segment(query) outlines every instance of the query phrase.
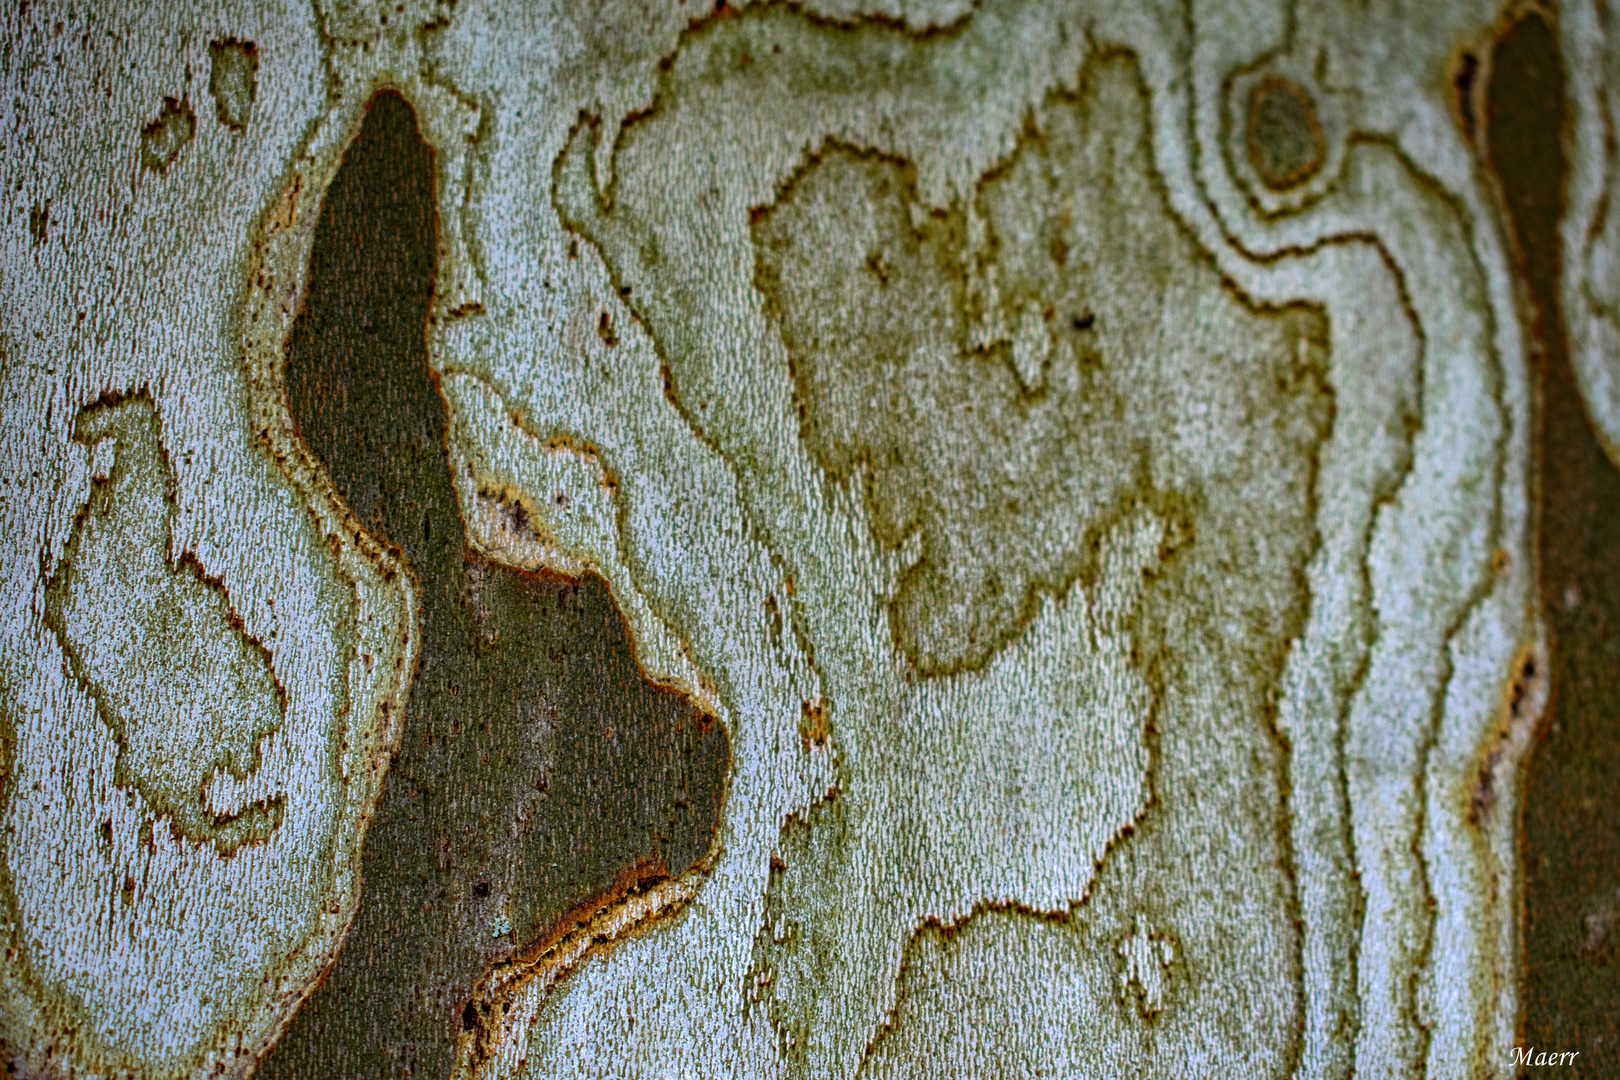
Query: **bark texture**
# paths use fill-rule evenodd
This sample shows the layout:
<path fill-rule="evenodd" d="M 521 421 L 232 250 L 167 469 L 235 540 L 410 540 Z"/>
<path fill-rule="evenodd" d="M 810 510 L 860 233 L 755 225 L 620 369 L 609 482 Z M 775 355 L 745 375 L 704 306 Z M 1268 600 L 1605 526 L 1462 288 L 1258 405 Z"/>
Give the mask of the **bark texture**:
<path fill-rule="evenodd" d="M 23 1076 L 1077 1076 L 1508 1077 L 1515 1045 L 1574 1052 L 1578 1076 L 1612 1067 L 1615 940 L 1613 662 L 1620 232 L 1610 211 L 1620 36 L 1594 2 L 1548 10 L 1209 1 L 1112 6 L 1077 0 L 846 0 L 745 4 L 321 0 L 318 4 L 26 6 L 6 16 L 4 405 L 6 610 L 0 677 L 0 1051 Z"/>

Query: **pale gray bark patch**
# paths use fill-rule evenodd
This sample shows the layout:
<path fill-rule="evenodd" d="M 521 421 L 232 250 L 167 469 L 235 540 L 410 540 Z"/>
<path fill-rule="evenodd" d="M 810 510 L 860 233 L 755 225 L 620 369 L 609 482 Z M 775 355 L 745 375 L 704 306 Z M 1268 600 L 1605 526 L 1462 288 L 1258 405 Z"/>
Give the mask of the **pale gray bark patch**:
<path fill-rule="evenodd" d="M 0 51 L 8 134 L 0 170 L 16 202 L 3 231 L 6 304 L 0 305 L 4 409 L 0 411 L 10 476 L 20 481 L 0 504 L 0 723 L 9 743 L 9 777 L 0 793 L 0 1051 L 24 1075 L 239 1076 L 272 1038 L 335 951 L 353 910 L 364 825 L 396 730 L 389 714 L 410 660 L 410 599 L 391 578 L 386 552 L 361 551 L 319 490 L 278 467 L 254 353 L 294 285 L 299 229 L 317 186 L 322 116 L 331 108 L 308 5 L 294 0 L 229 0 L 206 8 L 185 4 L 30 4 L 7 17 L 6 48 Z M 154 750 L 143 761 L 127 756 L 46 617 L 47 599 L 98 476 L 109 478 L 119 462 L 117 437 L 97 446 L 74 438 L 84 407 L 124 394 L 129 419 L 149 408 L 165 464 L 132 488 L 150 512 L 79 526 L 79 552 L 118 562 L 140 587 L 96 589 L 97 623 L 74 643 L 82 658 L 149 635 L 165 594 L 189 617 L 175 641 L 148 639 L 151 667 L 111 681 L 105 664 L 86 671 L 154 713 L 125 710 L 119 723 Z M 225 33 L 256 42 L 266 58 L 252 122 L 242 133 L 187 111 L 197 106 L 210 72 L 210 42 Z M 185 800 L 193 833 L 285 794 L 279 825 L 225 857 L 207 834 L 194 839 L 132 782 L 141 773 Z M 30 206 L 49 207 L 44 242 L 28 229 Z M 227 751 L 245 775 L 210 762 Z"/>

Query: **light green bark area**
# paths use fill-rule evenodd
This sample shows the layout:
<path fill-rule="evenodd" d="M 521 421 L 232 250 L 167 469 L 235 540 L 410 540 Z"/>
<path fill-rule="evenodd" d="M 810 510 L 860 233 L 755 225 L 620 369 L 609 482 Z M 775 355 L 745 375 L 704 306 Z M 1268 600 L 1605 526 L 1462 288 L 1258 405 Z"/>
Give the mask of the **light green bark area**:
<path fill-rule="evenodd" d="M 1245 535 L 1258 498 L 1275 512 L 1279 563 L 1260 566 L 1252 552 L 1233 551 L 1226 558 L 1287 582 L 1311 544 L 1307 491 L 1316 448 L 1332 412 L 1324 380 L 1325 325 L 1310 311 L 1255 313 L 1221 287 L 1218 275 L 1172 218 L 1152 178 L 1141 89 L 1122 61 L 1101 69 L 1082 99 L 1048 101 L 1044 127 L 974 193 L 973 226 L 962 212 L 934 214 L 918 202 L 902 165 L 832 150 L 803 173 L 754 227 L 758 283 L 779 322 L 794 370 L 804 438 L 816 462 L 841 483 L 861 467 L 872 525 L 879 542 L 898 549 L 912 530 L 920 531 L 920 558 L 905 573 L 891 607 L 898 645 L 925 676 L 982 665 L 1029 620 L 1040 592 L 1058 593 L 1094 567 L 1102 526 L 1121 504 L 1150 500 L 1156 486 L 1176 493 L 1189 543 L 1200 533 Z M 1188 460 L 1187 445 L 1214 430 L 1241 432 L 1204 460 Z"/>
<path fill-rule="evenodd" d="M 214 842 L 223 854 L 231 854 L 244 842 L 265 842 L 284 816 L 286 792 L 252 790 L 260 785 L 242 785 L 262 764 L 262 740 L 282 727 L 286 696 L 270 669 L 268 649 L 247 637 L 220 584 L 204 580 L 195 561 L 178 558 L 172 547 L 173 475 L 161 446 L 157 420 L 150 399 L 144 396 L 115 404 L 90 407 L 74 423 L 77 441 L 112 453 L 64 551 L 61 570 L 46 589 L 46 620 L 58 637 L 71 669 L 87 690 L 120 745 L 113 783 L 138 790 L 158 818 L 170 818 L 181 835 Z M 237 798 L 221 801 L 213 788 L 228 777 L 238 782 Z"/>

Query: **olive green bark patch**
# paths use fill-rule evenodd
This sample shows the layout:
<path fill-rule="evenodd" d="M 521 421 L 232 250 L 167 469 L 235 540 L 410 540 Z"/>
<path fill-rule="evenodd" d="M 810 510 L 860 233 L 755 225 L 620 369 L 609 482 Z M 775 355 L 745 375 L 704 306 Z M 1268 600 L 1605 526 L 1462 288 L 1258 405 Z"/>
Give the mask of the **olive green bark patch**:
<path fill-rule="evenodd" d="M 58 568 L 46 590 L 45 619 L 65 651 L 71 673 L 89 693 L 118 743 L 115 783 L 138 790 L 155 813 L 169 818 L 182 836 L 215 843 L 223 853 L 268 837 L 283 819 L 284 794 L 241 807 L 214 806 L 208 789 L 219 772 L 243 780 L 261 767 L 261 741 L 282 725 L 286 703 L 264 646 L 246 636 L 221 583 L 208 579 L 192 555 L 173 552 L 174 474 L 161 445 L 158 419 L 149 397 L 139 396 L 83 410 L 75 423 L 75 438 L 92 448 L 113 450 L 111 470 L 94 480 L 90 499 L 79 515 Z"/>
<path fill-rule="evenodd" d="M 764 903 L 764 919 L 755 939 L 747 987 L 749 1007 L 763 1010 L 776 1034 L 780 1054 L 802 1076 L 817 1026 L 835 1022 L 839 1011 L 837 1004 L 815 990 L 836 984 L 835 971 L 848 961 L 834 943 L 823 939 L 824 929 L 805 917 L 805 908 L 794 905 L 793 884 L 786 878 L 790 866 L 814 865 L 827 847 L 842 849 L 859 839 L 851 833 L 846 801 L 834 795 L 787 819 L 772 857 Z"/>
<path fill-rule="evenodd" d="M 157 117 L 144 127 L 142 133 L 142 164 L 153 171 L 164 172 L 178 156 L 181 150 L 194 136 L 196 127 L 195 114 L 188 102 L 165 97 L 164 104 Z"/>
<path fill-rule="evenodd" d="M 1169 213 L 1154 182 L 1141 109 L 1100 109 L 1090 93 L 1053 104 L 1042 131 L 978 187 L 971 206 L 933 213 L 920 203 L 904 163 L 834 148 L 809 164 L 754 226 L 758 288 L 768 297 L 791 357 L 803 438 L 818 462 L 839 482 L 860 477 L 877 539 L 892 548 L 919 531 L 922 557 L 905 576 L 891 606 L 897 642 L 918 669 L 930 675 L 980 665 L 1030 618 L 1040 592 L 1059 592 L 1093 567 L 1100 529 L 1149 477 L 1149 443 L 1177 440 L 1176 401 L 1201 393 L 1197 369 L 1240 368 L 1250 419 L 1271 412 L 1308 457 L 1327 402 L 1319 395 L 1326 334 L 1320 315 L 1303 309 L 1259 312 L 1235 297 Z M 1137 100 L 1129 74 L 1114 68 L 1098 76 L 1119 101 Z M 1249 342 L 1245 355 L 1225 355 L 1207 342 Z"/>
<path fill-rule="evenodd" d="M 211 63 L 210 92 L 215 101 L 217 114 L 220 122 L 237 131 L 244 129 L 250 119 L 257 88 L 258 51 L 255 43 L 228 38 L 210 44 Z"/>
<path fill-rule="evenodd" d="M 1298 84 L 1284 78 L 1267 78 L 1258 83 L 1251 93 L 1248 109 L 1246 140 L 1251 162 L 1264 183 L 1274 190 L 1284 190 L 1304 182 L 1320 170 L 1327 153 L 1326 138 L 1310 94 Z"/>
<path fill-rule="evenodd" d="M 361 904 L 338 961 L 265 1062 L 262 1076 L 448 1076 L 457 1029 L 482 1022 L 465 1001 L 482 972 L 548 932 L 563 915 L 602 896 L 630 866 L 655 876 L 680 875 L 706 856 L 717 827 L 730 758 L 727 732 L 680 694 L 647 681 L 614 598 L 598 577 L 573 581 L 514 570 L 470 550 L 459 511 L 446 444 L 447 411 L 428 361 L 426 330 L 435 280 L 434 162 L 407 103 L 391 92 L 375 99 L 325 196 L 311 257 L 307 298 L 289 340 L 285 372 L 289 408 L 303 438 L 363 527 L 399 548 L 421 591 L 420 653 L 400 747 L 365 842 Z"/>

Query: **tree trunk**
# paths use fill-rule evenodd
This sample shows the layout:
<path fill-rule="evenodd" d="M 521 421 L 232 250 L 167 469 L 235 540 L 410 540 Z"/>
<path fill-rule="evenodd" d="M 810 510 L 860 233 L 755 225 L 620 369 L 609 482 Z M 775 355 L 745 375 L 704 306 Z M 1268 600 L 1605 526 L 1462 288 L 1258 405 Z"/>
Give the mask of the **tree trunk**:
<path fill-rule="evenodd" d="M 1113 9 L 1076 0 L 811 0 L 805 4 L 353 3 L 22 6 L 7 16 L 5 403 L 7 624 L 0 656 L 0 1054 L 22 1076 L 1077 1076 L 1504 1077 L 1554 1056 L 1582 1076 L 1620 1069 L 1620 832 L 1613 670 L 1620 600 L 1620 218 L 1609 213 L 1619 40 L 1601 8 L 1386 11 L 1211 1 Z"/>

